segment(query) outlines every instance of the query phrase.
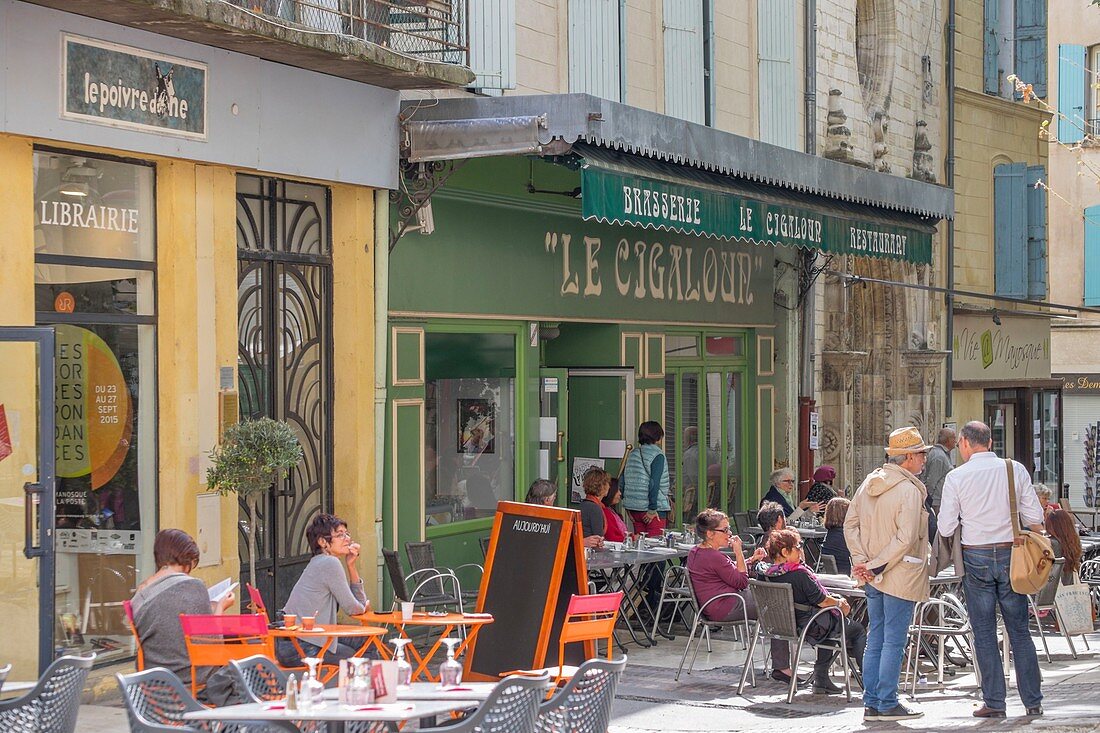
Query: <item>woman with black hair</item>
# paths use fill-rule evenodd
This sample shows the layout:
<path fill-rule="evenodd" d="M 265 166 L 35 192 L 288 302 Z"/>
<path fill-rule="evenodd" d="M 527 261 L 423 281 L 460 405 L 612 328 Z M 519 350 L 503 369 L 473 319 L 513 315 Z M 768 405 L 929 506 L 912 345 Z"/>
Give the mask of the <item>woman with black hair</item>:
<path fill-rule="evenodd" d="M 618 479 L 611 478 L 609 490 L 602 499 L 605 524 L 604 540 L 610 542 L 621 542 L 625 540 L 626 532 L 626 523 L 615 507 L 621 500 L 621 493 Z"/>
<path fill-rule="evenodd" d="M 298 616 L 315 616 L 315 623 L 322 627 L 336 623 L 338 609 L 349 615 L 361 614 L 366 610 L 367 600 L 363 582 L 357 570 L 360 545 L 353 540 L 345 522 L 332 514 L 319 514 L 310 524 L 306 531 L 306 538 L 313 555 L 291 592 L 283 611 Z M 324 662 L 331 664 L 353 656 L 362 645 L 359 639 L 352 638 L 333 643 L 325 653 Z M 298 666 L 297 650 L 289 639 L 278 639 L 276 646 L 277 657 L 284 666 Z M 303 637 L 298 641 L 306 655 L 313 656 L 319 652 L 325 641 L 324 637 Z"/>

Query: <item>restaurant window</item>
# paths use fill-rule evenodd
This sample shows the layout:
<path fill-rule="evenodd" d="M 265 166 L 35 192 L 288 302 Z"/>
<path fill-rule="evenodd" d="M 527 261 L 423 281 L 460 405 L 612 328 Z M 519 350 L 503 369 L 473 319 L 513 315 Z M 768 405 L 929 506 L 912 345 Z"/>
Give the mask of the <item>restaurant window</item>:
<path fill-rule="evenodd" d="M 39 150 L 34 153 L 35 321 L 56 328 L 55 354 L 57 611 L 56 638 L 64 653 L 96 651 L 99 661 L 110 661 L 134 653 L 121 608 L 139 582 L 153 572 L 151 547 L 156 528 L 155 227 L 155 169 L 148 165 L 83 154 Z"/>
<path fill-rule="evenodd" d="M 431 526 L 493 516 L 498 501 L 515 499 L 515 337 L 509 334 L 427 332 L 425 336 L 425 524 Z"/>

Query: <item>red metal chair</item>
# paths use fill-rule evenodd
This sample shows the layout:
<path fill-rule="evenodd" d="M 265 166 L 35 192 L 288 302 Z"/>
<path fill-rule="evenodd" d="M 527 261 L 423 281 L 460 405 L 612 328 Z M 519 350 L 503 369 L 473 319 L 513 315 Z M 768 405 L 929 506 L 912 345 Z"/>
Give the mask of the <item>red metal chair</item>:
<path fill-rule="evenodd" d="M 262 614 L 234 615 L 194 615 L 180 614 L 180 620 L 191 665 L 191 682 L 192 694 L 196 694 L 202 686 L 197 682 L 196 671 L 198 667 L 222 667 L 232 660 L 237 660 L 260 654 L 274 659 L 274 639 L 269 635 L 267 620 Z"/>
<path fill-rule="evenodd" d="M 141 672 L 145 669 L 143 651 L 140 637 L 136 629 L 136 623 L 135 623 L 131 600 L 124 600 L 122 603 L 125 614 L 127 625 L 134 639 L 136 647 L 136 671 Z"/>
<path fill-rule="evenodd" d="M 269 615 L 259 590 L 249 583 L 246 583 L 246 588 L 250 598 L 250 604 L 254 613 L 263 615 L 270 624 L 270 615 Z"/>

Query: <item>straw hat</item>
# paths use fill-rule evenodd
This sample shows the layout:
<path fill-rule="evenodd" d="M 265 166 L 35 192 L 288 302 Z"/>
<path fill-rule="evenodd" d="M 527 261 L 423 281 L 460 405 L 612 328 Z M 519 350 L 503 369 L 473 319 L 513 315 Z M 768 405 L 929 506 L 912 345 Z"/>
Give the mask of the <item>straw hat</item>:
<path fill-rule="evenodd" d="M 886 452 L 887 456 L 894 456 L 913 453 L 926 452 L 930 450 L 932 446 L 924 443 L 923 439 L 916 428 L 911 426 L 894 430 L 890 435 Z"/>

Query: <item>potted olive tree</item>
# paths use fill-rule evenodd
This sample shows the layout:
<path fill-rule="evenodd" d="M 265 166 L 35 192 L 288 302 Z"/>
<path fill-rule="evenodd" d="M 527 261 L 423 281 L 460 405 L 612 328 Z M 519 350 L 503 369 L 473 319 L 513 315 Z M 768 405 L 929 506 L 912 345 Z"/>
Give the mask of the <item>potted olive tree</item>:
<path fill-rule="evenodd" d="M 260 419 L 243 421 L 226 429 L 221 443 L 210 452 L 212 465 L 207 472 L 207 487 L 223 495 L 236 494 L 245 504 L 249 526 L 247 543 L 250 578 L 253 584 L 257 584 L 255 567 L 257 508 L 260 500 L 273 486 L 276 480 L 287 477 L 290 470 L 302 460 L 303 451 L 295 434 L 289 425 L 265 417 Z"/>

